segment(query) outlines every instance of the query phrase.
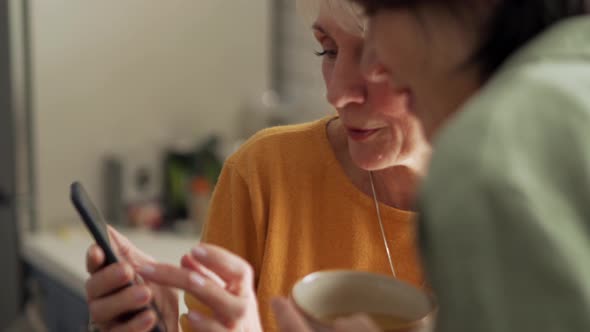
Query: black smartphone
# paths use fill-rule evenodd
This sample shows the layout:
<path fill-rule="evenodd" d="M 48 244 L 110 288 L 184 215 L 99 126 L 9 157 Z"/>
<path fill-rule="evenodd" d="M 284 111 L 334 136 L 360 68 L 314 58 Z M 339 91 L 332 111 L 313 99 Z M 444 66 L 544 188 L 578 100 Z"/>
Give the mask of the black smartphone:
<path fill-rule="evenodd" d="M 110 244 L 106 223 L 104 219 L 89 197 L 81 183 L 76 181 L 71 184 L 70 189 L 71 200 L 79 215 L 96 242 L 101 248 L 105 255 L 105 261 L 104 266 L 118 262 L 118 259 Z M 150 332 L 166 332 L 166 328 L 162 321 L 160 312 L 153 302 L 148 307 L 132 312 L 126 314 L 120 319 L 124 321 L 129 319 L 139 313 L 150 308 L 154 310 L 158 318 L 158 324 Z"/>

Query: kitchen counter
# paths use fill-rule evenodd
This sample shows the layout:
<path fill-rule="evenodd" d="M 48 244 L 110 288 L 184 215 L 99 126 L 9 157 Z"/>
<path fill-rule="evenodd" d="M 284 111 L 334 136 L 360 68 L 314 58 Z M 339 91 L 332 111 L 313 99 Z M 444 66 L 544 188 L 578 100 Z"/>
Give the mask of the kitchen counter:
<path fill-rule="evenodd" d="M 85 301 L 85 282 L 88 277 L 85 266 L 85 257 L 87 248 L 92 241 L 91 237 L 83 227 L 72 226 L 58 230 L 41 232 L 24 236 L 22 243 L 22 257 L 31 267 L 62 287 L 61 289 L 68 290 L 73 296 Z M 198 236 L 191 237 L 181 236 L 163 232 L 155 232 L 126 229 L 119 230 L 133 243 L 143 251 L 149 254 L 159 261 L 178 265 L 182 255 L 188 252 L 198 241 Z M 187 311 L 183 299 L 182 294 L 179 294 L 179 308 L 181 313 Z"/>

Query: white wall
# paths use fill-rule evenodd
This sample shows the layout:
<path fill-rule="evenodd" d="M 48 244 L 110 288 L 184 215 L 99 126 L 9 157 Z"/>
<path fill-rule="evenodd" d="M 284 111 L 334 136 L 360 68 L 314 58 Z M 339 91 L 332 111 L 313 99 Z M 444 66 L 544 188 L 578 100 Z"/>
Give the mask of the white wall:
<path fill-rule="evenodd" d="M 283 80 L 282 85 L 282 92 L 289 101 L 297 104 L 306 109 L 307 115 L 303 118 L 317 118 L 333 112 L 333 108 L 325 101 L 325 87 L 322 76 L 321 67 L 321 59 L 315 55 L 313 51 L 321 51 L 321 47 L 315 39 L 311 28 L 313 17 L 313 13 L 296 12 L 296 0 L 278 0 L 280 13 L 282 20 L 279 53 L 280 60 L 278 69 Z"/>
<path fill-rule="evenodd" d="M 33 88 L 35 167 L 38 193 L 37 210 L 42 227 L 75 218 L 68 196 L 68 184 L 75 179 L 80 179 L 89 187 L 91 196 L 99 198 L 100 159 L 103 153 L 117 147 L 136 146 L 159 137 L 191 132 L 201 134 L 217 131 L 230 135 L 236 127 L 235 116 L 243 100 L 266 89 L 270 78 L 270 63 L 269 0 L 111 0 L 89 1 L 65 0 L 31 0 Z"/>

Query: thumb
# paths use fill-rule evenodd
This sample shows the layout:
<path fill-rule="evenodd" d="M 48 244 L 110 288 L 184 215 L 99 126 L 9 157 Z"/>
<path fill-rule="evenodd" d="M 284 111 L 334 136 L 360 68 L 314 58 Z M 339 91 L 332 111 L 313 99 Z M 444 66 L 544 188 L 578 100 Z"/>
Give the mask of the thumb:
<path fill-rule="evenodd" d="M 126 237 L 120 233 L 114 228 L 107 224 L 107 228 L 113 249 L 116 253 L 119 258 L 125 260 L 136 268 L 146 263 L 150 263 L 156 260 L 139 249 Z"/>
<path fill-rule="evenodd" d="M 289 301 L 283 298 L 275 298 L 272 302 L 272 308 L 275 314 L 278 325 L 281 332 L 310 332 L 311 330 L 307 325 L 302 317 L 293 306 Z"/>
<path fill-rule="evenodd" d="M 337 319 L 334 323 L 334 332 L 379 332 L 380 330 L 371 319 L 367 316 L 363 314 L 358 314 L 351 317 Z"/>

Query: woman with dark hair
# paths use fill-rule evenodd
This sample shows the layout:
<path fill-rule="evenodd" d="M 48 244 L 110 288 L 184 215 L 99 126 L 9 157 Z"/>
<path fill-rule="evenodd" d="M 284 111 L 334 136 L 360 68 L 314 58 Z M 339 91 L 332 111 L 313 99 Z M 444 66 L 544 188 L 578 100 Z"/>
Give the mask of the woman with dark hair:
<path fill-rule="evenodd" d="M 365 75 L 373 81 L 389 81 L 395 90 L 407 93 L 410 97 L 412 110 L 419 118 L 429 139 L 434 142 L 434 155 L 420 195 L 420 233 L 424 262 L 440 305 L 436 331 L 590 331 L 590 22 L 587 2 L 580 0 L 506 0 L 448 1 L 432 0 L 398 1 L 356 0 L 369 16 L 369 29 L 364 53 Z M 278 302 L 276 308 L 284 328 L 300 322 L 286 302 Z"/>

